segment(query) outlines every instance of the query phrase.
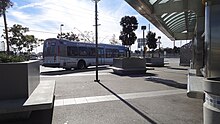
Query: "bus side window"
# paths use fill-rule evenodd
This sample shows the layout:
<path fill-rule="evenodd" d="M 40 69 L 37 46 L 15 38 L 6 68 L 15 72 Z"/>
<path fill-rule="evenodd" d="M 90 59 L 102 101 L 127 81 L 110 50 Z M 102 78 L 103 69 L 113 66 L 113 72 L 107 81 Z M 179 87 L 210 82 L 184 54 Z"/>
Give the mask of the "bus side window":
<path fill-rule="evenodd" d="M 115 58 L 119 57 L 119 50 L 115 49 L 113 51 L 113 58 Z"/>
<path fill-rule="evenodd" d="M 96 53 L 95 48 L 88 48 L 88 56 L 91 57 L 95 57 L 96 55 Z"/>
<path fill-rule="evenodd" d="M 111 49 L 106 49 L 106 58 L 112 58 L 113 56 L 112 57 L 113 53 L 113 50 Z"/>
<path fill-rule="evenodd" d="M 78 56 L 78 51 L 77 47 L 73 46 L 68 46 L 67 49 L 67 55 L 70 56 Z"/>
<path fill-rule="evenodd" d="M 88 54 L 87 47 L 79 47 L 79 55 L 82 56 L 87 56 Z"/>
<path fill-rule="evenodd" d="M 99 58 L 104 58 L 104 49 L 102 48 L 98 48 L 98 54 Z"/>

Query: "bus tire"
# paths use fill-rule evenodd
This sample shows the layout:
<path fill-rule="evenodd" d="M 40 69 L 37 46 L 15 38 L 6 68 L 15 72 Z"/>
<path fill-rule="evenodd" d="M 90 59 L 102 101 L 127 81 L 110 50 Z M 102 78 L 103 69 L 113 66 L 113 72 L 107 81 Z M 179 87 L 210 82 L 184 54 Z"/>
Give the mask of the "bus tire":
<path fill-rule="evenodd" d="M 85 69 L 86 68 L 86 64 L 84 60 L 80 60 L 77 65 L 77 69 Z"/>

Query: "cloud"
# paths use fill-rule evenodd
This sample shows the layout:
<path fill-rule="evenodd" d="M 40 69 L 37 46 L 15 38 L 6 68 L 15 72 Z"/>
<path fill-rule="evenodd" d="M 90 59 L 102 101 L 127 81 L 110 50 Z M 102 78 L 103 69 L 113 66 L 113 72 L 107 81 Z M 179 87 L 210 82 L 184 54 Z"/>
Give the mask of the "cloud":
<path fill-rule="evenodd" d="M 29 34 L 34 34 L 38 38 L 44 39 L 49 38 L 55 37 L 60 31 L 60 25 L 63 24 L 65 25 L 62 27 L 63 32 L 68 32 L 72 31 L 77 34 L 81 32 L 87 31 L 91 31 L 95 32 L 95 12 L 94 3 L 90 0 L 65 0 L 65 2 L 60 0 L 16 0 L 15 6 L 8 10 L 7 17 L 9 27 L 15 24 L 20 24 L 25 27 L 29 27 L 30 31 Z M 117 39 L 120 34 L 121 27 L 119 23 L 121 18 L 126 15 L 132 15 L 136 16 L 140 20 L 145 20 L 148 24 L 148 21 L 140 15 L 134 10 L 124 1 L 112 0 L 111 2 L 102 0 L 98 4 L 98 23 L 101 24 L 98 28 L 99 32 L 99 42 L 108 43 L 114 33 Z M 162 36 L 161 42 L 164 40 L 169 41 L 169 39 L 165 37 L 162 33 L 153 26 L 152 27 L 153 31 L 157 32 L 157 34 Z M 142 37 L 142 32 L 139 28 L 136 32 L 138 37 Z M 131 48 L 135 49 L 138 48 L 136 44 Z M 0 21 L 0 26 L 3 26 L 3 21 Z M 1 30 L 4 27 L 0 27 Z M 0 32 L 2 35 L 2 30 Z M 139 26 L 141 25 L 143 21 L 141 23 Z"/>

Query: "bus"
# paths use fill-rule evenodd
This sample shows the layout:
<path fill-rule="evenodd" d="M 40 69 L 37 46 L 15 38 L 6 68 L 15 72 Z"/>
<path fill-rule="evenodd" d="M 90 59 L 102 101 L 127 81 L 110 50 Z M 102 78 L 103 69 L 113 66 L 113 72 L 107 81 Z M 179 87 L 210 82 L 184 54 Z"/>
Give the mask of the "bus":
<path fill-rule="evenodd" d="M 71 41 L 64 39 L 49 38 L 44 41 L 43 52 L 43 66 L 48 67 L 56 67 L 63 68 L 67 70 L 71 70 L 72 68 L 77 69 L 82 69 L 86 68 L 90 66 L 96 65 L 96 45 L 92 43 L 85 43 L 81 42 Z M 103 44 L 98 44 L 98 61 L 99 65 L 112 65 L 113 63 L 113 58 L 115 58 L 126 57 L 128 53 L 128 49 L 124 46 L 117 45 Z"/>

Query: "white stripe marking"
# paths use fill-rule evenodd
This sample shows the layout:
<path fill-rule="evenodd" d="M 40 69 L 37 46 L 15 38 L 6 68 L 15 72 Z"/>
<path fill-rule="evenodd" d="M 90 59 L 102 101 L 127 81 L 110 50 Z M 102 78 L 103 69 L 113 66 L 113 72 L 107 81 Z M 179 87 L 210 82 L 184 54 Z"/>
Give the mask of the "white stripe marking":
<path fill-rule="evenodd" d="M 88 74 L 72 74 L 58 75 L 40 75 L 40 77 L 69 77 L 72 76 L 70 77 L 75 76 L 95 76 L 95 73 L 89 73 L 91 74 L 86 73 Z M 110 73 L 99 73 L 99 75 L 107 75 Z"/>
<path fill-rule="evenodd" d="M 61 99 L 55 100 L 55 105 L 53 106 L 61 106 L 72 105 L 79 104 L 94 103 L 107 101 L 111 101 L 120 100 L 120 99 L 113 95 L 104 95 L 106 96 L 101 96 L 85 97 L 77 98 Z M 178 89 L 180 90 L 172 90 L 156 91 L 147 92 L 133 93 L 123 94 L 119 94 L 117 95 L 124 99 L 134 99 L 138 98 L 153 97 L 169 95 L 181 94 L 186 93 L 186 90 Z"/>

